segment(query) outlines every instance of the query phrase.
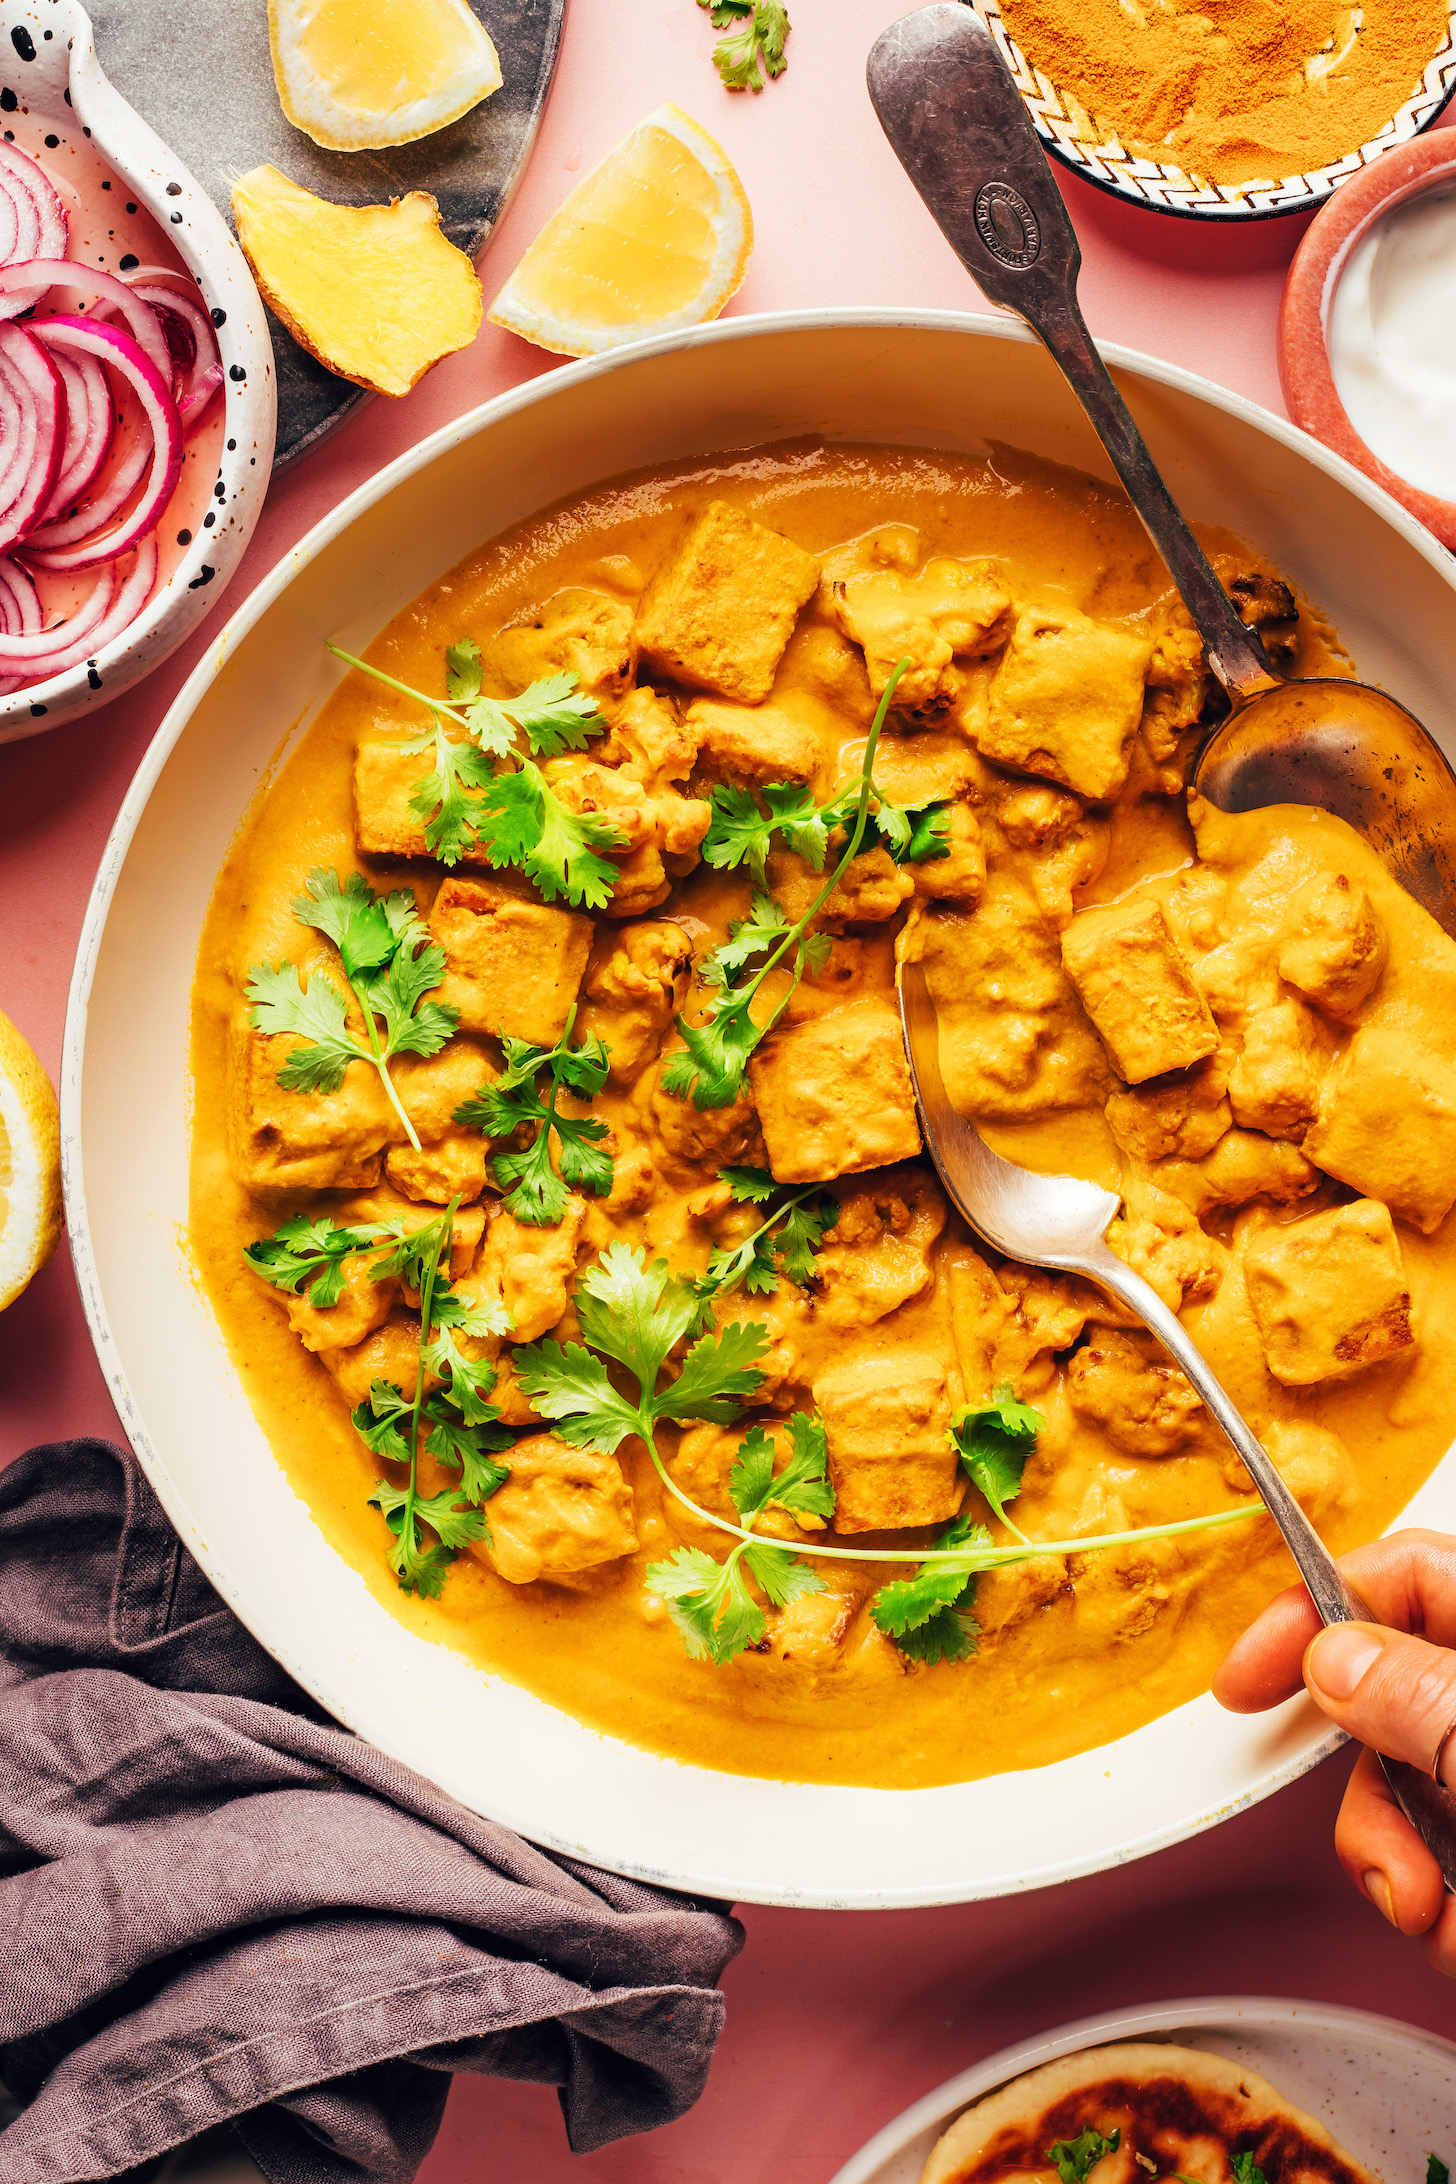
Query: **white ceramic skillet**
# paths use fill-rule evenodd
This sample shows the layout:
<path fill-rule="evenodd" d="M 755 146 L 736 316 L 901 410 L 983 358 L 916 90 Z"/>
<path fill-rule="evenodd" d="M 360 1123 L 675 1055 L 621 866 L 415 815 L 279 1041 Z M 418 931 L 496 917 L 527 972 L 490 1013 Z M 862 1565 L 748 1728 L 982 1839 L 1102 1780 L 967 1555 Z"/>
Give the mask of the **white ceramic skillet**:
<path fill-rule="evenodd" d="M 540 1842 L 618 1870 L 727 1898 L 847 1907 L 959 1901 L 1042 1886 L 1148 1853 L 1214 1824 L 1291 1780 L 1339 1741 L 1305 1701 L 1241 1721 L 1203 1697 L 1114 1743 L 1044 1769 L 907 1793 L 729 1777 L 659 1759 L 601 1734 L 404 1630 L 325 1543 L 257 1428 L 187 1259 L 188 1005 L 197 942 L 215 875 L 258 780 L 336 686 L 325 634 L 357 652 L 401 606 L 484 539 L 562 495 L 638 465 L 806 434 L 959 450 L 1006 442 L 1108 476 L 1101 450 L 1045 352 L 1018 325 L 987 317 L 864 311 L 739 318 L 559 370 L 454 422 L 353 495 L 287 557 L 233 618 L 178 698 L 137 775 L 101 864 L 74 971 L 63 1068 L 62 1135 L 69 1223 L 85 1311 L 124 1426 L 181 1536 L 254 1634 L 341 1720 L 474 1807 Z M 1188 372 L 1110 348 L 1129 402 L 1180 505 L 1255 542 L 1334 618 L 1367 679 L 1384 682 L 1456 753 L 1456 565 L 1396 502 L 1316 441 Z M 1412 1519 L 1456 1530 L 1456 1465 L 1448 1461 L 1411 1506 Z"/>
<path fill-rule="evenodd" d="M 1228 1996 L 1152 2003 L 1071 2023 L 1000 2051 L 929 2093 L 888 2124 L 837 2173 L 831 2184 L 918 2184 L 931 2148 L 958 2114 L 996 2088 L 1065 2055 L 1118 2041 L 1150 2041 L 1211 2051 L 1263 2075 L 1296 2105 L 1321 2121 L 1342 2146 L 1390 2184 L 1423 2184 L 1430 2152 L 1456 2166 L 1456 2045 L 1437 2034 L 1359 2009 L 1261 1996 Z"/>

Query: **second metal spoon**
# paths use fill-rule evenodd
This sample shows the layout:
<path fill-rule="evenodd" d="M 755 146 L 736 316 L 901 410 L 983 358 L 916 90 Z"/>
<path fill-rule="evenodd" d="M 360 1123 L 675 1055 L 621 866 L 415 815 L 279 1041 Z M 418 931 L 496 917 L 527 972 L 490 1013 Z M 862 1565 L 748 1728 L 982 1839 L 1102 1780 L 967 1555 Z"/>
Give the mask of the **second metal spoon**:
<path fill-rule="evenodd" d="M 1033 124 L 983 18 L 961 0 L 941 0 L 890 25 L 870 51 L 869 94 L 886 135 L 952 247 L 988 297 L 1024 316 L 1045 343 L 1080 401 L 1180 592 L 1234 709 L 1200 753 L 1193 786 L 1213 804 L 1233 812 L 1284 802 L 1316 804 L 1342 817 L 1365 837 L 1401 883 L 1447 931 L 1456 936 L 1456 778 L 1437 745 L 1408 709 L 1372 687 L 1333 677 L 1286 681 L 1272 670 L 1256 632 L 1245 626 L 1176 504 L 1090 336 L 1076 300 L 1079 243 Z"/>

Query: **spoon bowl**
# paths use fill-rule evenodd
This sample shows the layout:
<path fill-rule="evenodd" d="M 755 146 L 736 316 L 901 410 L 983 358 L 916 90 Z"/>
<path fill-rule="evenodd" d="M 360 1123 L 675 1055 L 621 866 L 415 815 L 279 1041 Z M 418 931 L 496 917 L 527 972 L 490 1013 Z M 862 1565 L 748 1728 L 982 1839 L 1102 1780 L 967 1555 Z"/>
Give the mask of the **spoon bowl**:
<path fill-rule="evenodd" d="M 1194 790 L 1225 812 L 1242 812 L 1280 803 L 1316 804 L 1343 819 L 1373 848 L 1394 876 L 1449 934 L 1456 936 L 1456 775 L 1430 735 L 1403 705 L 1370 686 L 1334 677 L 1285 681 L 1241 704 L 1203 746 L 1193 778 Z"/>

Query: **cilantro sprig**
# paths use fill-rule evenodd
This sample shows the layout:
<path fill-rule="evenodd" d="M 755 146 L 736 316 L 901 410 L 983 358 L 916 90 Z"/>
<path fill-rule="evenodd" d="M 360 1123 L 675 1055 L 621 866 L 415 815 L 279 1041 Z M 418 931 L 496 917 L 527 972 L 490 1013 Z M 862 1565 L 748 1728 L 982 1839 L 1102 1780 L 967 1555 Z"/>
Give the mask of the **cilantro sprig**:
<path fill-rule="evenodd" d="M 522 1223 L 535 1226 L 558 1226 L 566 1211 L 569 1186 L 579 1186 L 598 1197 L 611 1193 L 615 1163 L 600 1142 L 608 1135 L 607 1125 L 594 1118 L 567 1117 L 558 1112 L 558 1097 L 564 1089 L 588 1100 L 602 1092 L 611 1063 L 604 1040 L 595 1038 L 574 1047 L 569 1043 L 576 1012 L 573 1006 L 560 1042 L 548 1049 L 505 1034 L 501 1042 L 508 1063 L 503 1075 L 454 1110 L 453 1120 L 499 1139 L 524 1126 L 535 1126 L 535 1135 L 525 1148 L 496 1155 L 491 1166 L 507 1212 Z M 543 1100 L 538 1087 L 543 1071 L 550 1089 Z M 555 1139 L 557 1167 L 551 1162 Z"/>
<path fill-rule="evenodd" d="M 806 1594 L 824 1590 L 824 1579 L 788 1547 L 751 1537 L 754 1526 L 772 1505 L 788 1513 L 825 1519 L 833 1515 L 834 1493 L 827 1476 L 827 1448 L 822 1422 L 801 1412 L 790 1416 L 791 1455 L 783 1468 L 775 1474 L 776 1442 L 764 1429 L 753 1427 L 741 1443 L 728 1482 L 730 1497 L 746 1532 L 722 1563 L 701 1548 L 683 1546 L 665 1561 L 650 1565 L 644 1574 L 648 1593 L 662 1600 L 692 1657 L 724 1664 L 763 1639 L 767 1625 L 763 1608 L 747 1587 L 750 1574 L 772 1606 L 781 1607 Z"/>
<path fill-rule="evenodd" d="M 243 1251 L 248 1267 L 275 1286 L 296 1296 L 307 1281 L 309 1301 L 323 1308 L 340 1299 L 348 1258 L 361 1251 L 371 1254 L 370 1277 L 376 1283 L 395 1278 L 420 1297 L 420 1352 L 412 1393 L 379 1377 L 351 1418 L 370 1453 L 408 1469 L 406 1484 L 381 1478 L 368 1500 L 383 1513 L 390 1535 L 389 1562 L 403 1591 L 438 1598 L 447 1569 L 462 1546 L 489 1534 L 483 1506 L 510 1474 L 493 1456 L 516 1439 L 487 1400 L 497 1377 L 490 1361 L 470 1359 L 460 1345 L 464 1338 L 507 1335 L 512 1322 L 500 1302 L 473 1303 L 451 1289 L 447 1262 L 458 1198 L 434 1218 L 408 1230 L 400 1222 L 345 1227 L 324 1218 L 295 1217 Z M 418 1460 L 421 1447 L 439 1463 L 460 1473 L 459 1481 L 427 1496 L 419 1489 Z"/>
<path fill-rule="evenodd" d="M 311 973 L 307 987 L 291 961 L 251 966 L 247 990 L 252 1025 L 265 1034 L 294 1034 L 306 1042 L 292 1050 L 277 1073 L 283 1089 L 327 1093 L 338 1089 L 351 1062 L 362 1060 L 374 1067 L 412 1147 L 421 1149 L 418 1134 L 398 1095 L 387 1064 L 394 1055 L 408 1052 L 428 1059 L 440 1051 L 459 1023 L 458 1009 L 425 998 L 441 983 L 446 967 L 445 951 L 433 943 L 408 890 L 377 897 L 359 872 L 352 872 L 342 885 L 335 870 L 317 867 L 307 876 L 307 893 L 291 903 L 295 919 L 325 935 L 337 949 L 348 995 L 322 969 Z M 363 1025 L 362 1039 L 347 1024 L 351 996 Z"/>
<path fill-rule="evenodd" d="M 347 1261 L 353 1254 L 370 1250 L 392 1230 L 380 1225 L 340 1226 L 329 1219 L 300 1214 L 287 1220 L 270 1236 L 244 1247 L 243 1255 L 250 1268 L 269 1284 L 297 1297 L 306 1291 L 308 1302 L 316 1309 L 325 1310 L 337 1304 L 343 1293 Z"/>
<path fill-rule="evenodd" d="M 515 697 L 496 699 L 482 695 L 482 665 L 478 646 L 469 638 L 447 649 L 447 699 L 432 698 L 333 644 L 327 648 L 341 660 L 423 706 L 431 715 L 432 727 L 398 746 L 405 753 L 434 752 L 434 767 L 410 797 L 410 810 L 422 821 L 428 851 L 449 867 L 477 850 L 493 868 L 516 867 L 532 880 L 548 902 L 562 896 L 574 907 L 603 908 L 617 880 L 617 867 L 600 852 L 625 846 L 618 828 L 594 813 L 573 811 L 553 790 L 535 760 L 581 749 L 607 726 L 594 702 L 578 692 L 579 675 L 567 670 L 539 679 Z M 463 741 L 446 735 L 446 719 L 465 733 Z"/>
<path fill-rule="evenodd" d="M 713 29 L 730 32 L 713 50 L 714 63 L 727 90 L 762 91 L 765 76 L 776 77 L 786 69 L 785 45 L 790 29 L 786 0 L 698 0 L 698 5 L 709 9 Z"/>
<path fill-rule="evenodd" d="M 1017 1400 L 1009 1382 L 999 1384 L 987 1400 L 961 1408 L 952 1420 L 951 1441 L 966 1472 L 1004 1526 L 1024 1541 L 1026 1537 L 1006 1513 L 1005 1504 L 1019 1495 L 1025 1466 L 1045 1421 L 1042 1412 Z"/>
<path fill-rule="evenodd" d="M 780 906 L 764 895 L 755 896 L 752 920 L 734 929 L 730 941 L 712 953 L 698 974 L 714 989 L 705 1023 L 696 1026 L 679 1014 L 675 1021 L 684 1047 L 667 1059 L 660 1080 L 663 1089 L 702 1110 L 730 1106 L 741 1095 L 751 1055 L 780 1019 L 805 969 L 821 968 L 829 950 L 826 937 L 808 933 L 814 919 L 861 848 L 869 822 L 874 752 L 898 682 L 911 663 L 901 659 L 889 677 L 869 734 L 859 782 L 854 788 L 854 817 L 844 849 L 827 882 L 802 915 L 790 924 Z M 758 1022 L 750 1008 L 767 976 L 793 955 L 788 988 Z M 756 956 L 764 957 L 760 967 L 736 983 Z"/>
<path fill-rule="evenodd" d="M 915 1576 L 885 1584 L 872 1601 L 871 1612 L 875 1624 L 909 1656 L 929 1663 L 966 1658 L 975 1652 L 979 1629 L 968 1609 L 978 1576 L 986 1564 L 976 1558 L 991 1548 L 990 1533 L 963 1515 L 954 1520 L 932 1551 L 923 1557 Z"/>
<path fill-rule="evenodd" d="M 1046 2150 L 1046 2158 L 1057 2170 L 1061 2184 L 1084 2184 L 1092 2168 L 1108 2154 L 1118 2151 L 1121 2145 L 1121 2130 L 1116 2128 L 1106 2137 L 1089 2124 L 1073 2139 L 1058 2140 Z M 1251 2180 L 1240 2174 L 1237 2168 L 1238 2157 L 1234 2157 L 1237 2184 L 1251 2184 Z M 1263 2184 L 1262 2176 L 1255 2172 L 1259 2184 Z"/>
<path fill-rule="evenodd" d="M 780 1272 L 798 1287 L 808 1286 L 815 1278 L 815 1255 L 840 1216 L 839 1202 L 816 1183 L 786 1199 L 736 1245 L 715 1248 L 697 1290 L 705 1298 L 725 1296 L 741 1285 L 754 1294 L 770 1295 L 777 1292 Z M 728 1184 L 736 1202 L 765 1205 L 782 1190 L 768 1171 L 750 1167 L 730 1167 L 718 1170 L 720 1180 Z"/>
<path fill-rule="evenodd" d="M 776 841 L 805 860 L 816 871 L 822 871 L 835 833 L 853 824 L 862 785 L 857 780 L 824 805 L 816 805 L 807 786 L 768 784 L 755 793 L 732 786 L 715 786 L 711 793 L 712 820 L 703 844 L 704 860 L 722 870 L 747 864 L 760 889 L 767 886 L 767 859 Z M 935 861 L 949 856 L 949 803 L 928 798 L 905 804 L 897 804 L 873 784 L 863 844 L 884 847 L 896 864 Z"/>
<path fill-rule="evenodd" d="M 756 1550 L 764 1546 L 751 1529 L 768 1502 L 782 1502 L 782 1473 L 764 1495 L 760 1451 L 732 1494 L 742 1522 L 734 1523 L 696 1502 L 668 1472 L 655 1438 L 658 1424 L 703 1420 L 730 1425 L 763 1380 L 756 1364 L 770 1346 L 769 1330 L 759 1322 L 717 1328 L 711 1305 L 695 1284 L 672 1275 L 663 1259 L 648 1265 L 642 1252 L 618 1241 L 584 1274 L 574 1299 L 582 1342 L 563 1345 L 551 1339 L 515 1349 L 514 1364 L 522 1388 L 567 1441 L 613 1454 L 629 1437 L 640 1437 L 665 1490 L 699 1521 Z M 908 1654 L 927 1661 L 962 1658 L 973 1649 L 975 1633 L 963 1600 L 973 1577 L 1039 1556 L 1083 1554 L 1245 1521 L 1260 1511 L 1248 1506 L 1123 1533 L 997 1547 L 984 1528 L 960 1517 L 927 1549 L 869 1549 L 800 1542 L 799 1557 L 867 1564 L 920 1564 L 920 1575 L 883 1586 L 871 1607 L 877 1623 Z M 653 1591 L 684 1614 L 709 1657 L 718 1659 L 745 1617 L 735 1575 L 720 1576 L 714 1558 L 694 1549 L 654 1567 Z M 821 1448 L 822 1426 L 790 1424 L 796 1454 Z M 623 1392 L 610 1370 L 614 1365 L 635 1382 L 635 1394 Z M 823 1467 L 803 1483 L 828 1491 Z M 745 1554 L 734 1567 L 758 1575 L 757 1564 Z M 683 1342 L 690 1345 L 674 1367 L 671 1355 Z M 655 1574 L 665 1570 L 667 1592 L 655 1585 Z M 795 1594 L 814 1589 L 794 1576 Z M 807 1500 L 799 1509 L 829 1514 Z"/>

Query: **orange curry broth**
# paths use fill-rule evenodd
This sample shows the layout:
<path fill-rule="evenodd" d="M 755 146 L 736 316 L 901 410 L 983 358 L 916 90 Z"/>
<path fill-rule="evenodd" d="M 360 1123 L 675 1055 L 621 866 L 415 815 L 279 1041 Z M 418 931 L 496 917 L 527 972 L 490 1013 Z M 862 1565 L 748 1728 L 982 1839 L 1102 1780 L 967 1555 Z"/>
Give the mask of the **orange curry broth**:
<path fill-rule="evenodd" d="M 375 888 L 409 884 L 427 912 L 441 868 L 355 855 L 351 759 L 360 730 L 416 724 L 419 714 L 353 674 L 258 794 L 220 874 L 201 942 L 194 999 L 191 1247 L 254 1412 L 279 1461 L 328 1540 L 399 1620 L 604 1732 L 701 1766 L 773 1777 L 909 1788 L 1041 1765 L 1120 1736 L 1205 1690 L 1228 1643 L 1293 1573 L 1267 1519 L 1115 1554 L 1039 1563 L 983 1580 L 976 1609 L 985 1631 L 977 1657 L 931 1668 L 908 1663 L 869 1626 L 863 1598 L 894 1569 L 882 1565 L 862 1581 L 852 1644 L 745 1656 L 726 1668 L 690 1660 L 658 1603 L 644 1601 L 643 1567 L 686 1540 L 726 1552 L 727 1538 L 680 1519 L 636 1443 L 621 1452 L 636 1498 L 639 1552 L 562 1584 L 510 1585 L 468 1554 L 453 1566 L 438 1604 L 403 1596 L 387 1568 L 384 1521 L 366 1502 L 378 1473 L 327 1370 L 290 1333 L 280 1297 L 245 1270 L 240 1248 L 301 1206 L 328 1211 L 329 1193 L 255 1204 L 236 1179 L 228 1153 L 228 1036 L 250 963 L 302 958 L 289 903 L 315 865 L 364 870 Z M 715 498 L 747 511 L 817 554 L 886 525 L 914 525 L 924 552 L 995 556 L 1014 594 L 1060 597 L 1109 622 L 1168 598 L 1167 575 L 1120 494 L 1077 473 L 998 447 L 990 459 L 797 443 L 617 479 L 550 509 L 484 546 L 401 612 L 370 650 L 373 661 L 417 688 L 440 689 L 445 644 L 490 635 L 566 585 L 586 585 L 632 600 L 669 549 L 687 511 Z M 935 1249 L 934 1284 L 867 1329 L 799 1329 L 805 1380 L 842 1357 L 928 1349 L 949 1361 L 950 1389 L 976 1398 L 989 1363 L 1009 1361 L 1048 1421 L 1013 1514 L 1034 1539 L 1152 1524 L 1248 1503 L 1247 1483 L 1206 1421 L 1188 1448 L 1153 1460 L 1120 1452 L 1066 1403 L 1064 1361 L 1017 1332 L 995 1357 L 984 1311 L 986 1264 L 952 1214 Z M 1216 1295 L 1189 1308 L 1187 1321 L 1257 1428 L 1332 1429 L 1349 1453 L 1343 1464 L 1306 1438 L 1302 1486 L 1337 1552 L 1379 1532 L 1399 1513 L 1449 1444 L 1456 1405 L 1456 1293 L 1451 1220 L 1434 1236 L 1400 1225 L 1419 1348 L 1341 1385 L 1287 1390 L 1267 1374 L 1234 1255 Z M 1181 796 L 1151 793 L 1145 766 L 1113 813 L 1108 858 L 1074 903 L 1110 901 L 1151 876 L 1166 893 L 1194 856 Z M 1119 1159 L 1098 1100 L 986 1128 L 1014 1158 L 1118 1185 Z M 1375 861 L 1323 814 L 1283 811 L 1222 823 L 1221 854 L 1235 876 L 1292 826 L 1315 861 Z M 653 916 L 682 918 L 699 954 L 748 908 L 743 878 L 698 868 Z M 673 1193 L 660 1186 L 651 1209 L 609 1224 L 610 1232 L 694 1268 L 707 1258 Z M 893 926 L 864 930 L 863 991 L 891 992 Z M 1304 608 L 1300 670 L 1347 672 L 1333 638 Z M 1436 929 L 1392 883 L 1382 883 L 1386 919 L 1430 950 Z M 617 1130 L 641 1137 L 641 1101 L 609 1089 L 595 1108 Z M 1203 533 L 1205 545 L 1258 568 L 1258 557 L 1224 534 Z M 719 1318 L 773 1317 L 760 1300 L 738 1294 Z M 843 724 L 853 766 L 865 732 L 862 712 Z M 791 646 L 774 696 L 793 684 L 797 648 Z M 1227 1242 L 1227 1214 L 1208 1223 Z"/>

